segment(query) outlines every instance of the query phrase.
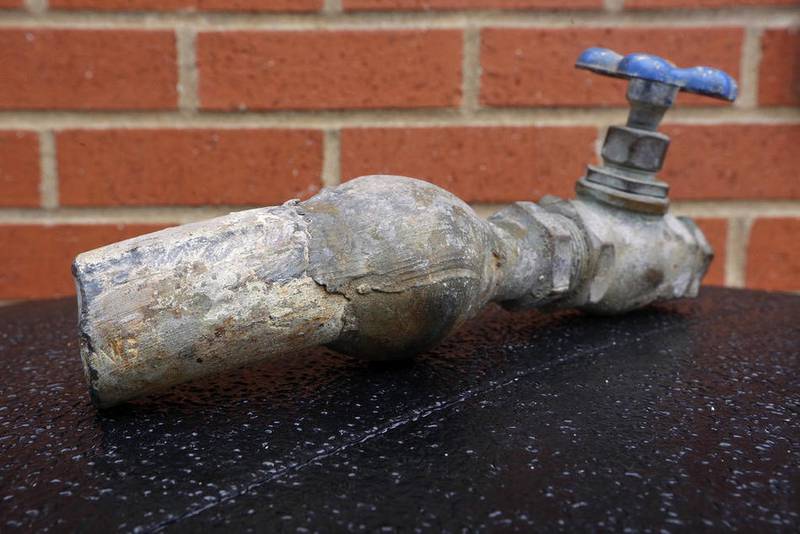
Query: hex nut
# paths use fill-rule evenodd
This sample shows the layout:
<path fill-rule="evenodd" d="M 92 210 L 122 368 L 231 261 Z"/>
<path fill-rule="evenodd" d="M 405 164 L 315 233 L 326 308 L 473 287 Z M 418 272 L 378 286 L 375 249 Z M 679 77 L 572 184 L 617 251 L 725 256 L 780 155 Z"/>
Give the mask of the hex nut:
<path fill-rule="evenodd" d="M 556 201 L 549 201 L 545 207 L 548 211 L 562 215 L 572 220 L 584 233 L 588 241 L 589 248 L 593 257 L 591 270 L 588 274 L 588 285 L 585 289 L 587 293 L 583 296 L 589 303 L 593 304 L 601 301 L 613 281 L 616 257 L 614 243 L 607 241 L 587 224 L 575 207 L 573 202 L 560 199 Z"/>
<path fill-rule="evenodd" d="M 547 212 L 540 207 L 536 206 L 535 220 L 543 227 L 552 247 L 552 284 L 549 297 L 558 297 L 569 291 L 572 277 L 573 264 L 577 261 L 573 244 L 574 237 L 568 226 L 576 224 L 565 216 Z"/>
<path fill-rule="evenodd" d="M 611 126 L 608 130 L 602 150 L 602 157 L 606 163 L 652 173 L 658 172 L 662 167 L 670 141 L 668 136 L 660 133 L 622 126 Z"/>

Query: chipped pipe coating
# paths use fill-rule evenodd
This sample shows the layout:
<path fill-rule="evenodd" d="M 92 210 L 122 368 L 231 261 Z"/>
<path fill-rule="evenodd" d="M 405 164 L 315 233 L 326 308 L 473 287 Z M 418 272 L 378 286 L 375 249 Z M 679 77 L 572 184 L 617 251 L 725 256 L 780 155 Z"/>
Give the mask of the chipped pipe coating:
<path fill-rule="evenodd" d="M 541 203 L 517 202 L 485 221 L 457 197 L 427 182 L 395 176 L 368 176 L 326 190 L 304 202 L 291 201 L 281 206 L 250 210 L 140 236 L 78 255 L 72 267 L 78 290 L 81 355 L 94 403 L 104 408 L 199 377 L 319 345 L 371 360 L 408 357 L 431 347 L 492 301 L 511 307 L 577 307 L 600 313 L 618 313 L 664 299 L 695 295 L 713 253 L 695 224 L 672 216 L 634 213 L 583 197 L 570 201 L 548 198 Z"/>

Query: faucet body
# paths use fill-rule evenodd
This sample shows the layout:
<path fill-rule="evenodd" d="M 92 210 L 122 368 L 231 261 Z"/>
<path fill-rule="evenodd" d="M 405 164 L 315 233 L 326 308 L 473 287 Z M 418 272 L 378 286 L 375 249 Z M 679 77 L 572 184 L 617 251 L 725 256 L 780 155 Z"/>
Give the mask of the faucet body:
<path fill-rule="evenodd" d="M 577 66 L 613 76 L 632 78 L 627 94 L 632 108 L 627 125 L 610 128 L 602 151 L 603 166 L 590 166 L 576 184 L 577 198 L 569 201 L 547 196 L 538 203 L 516 202 L 484 221 L 459 198 L 430 183 L 398 176 L 366 176 L 326 190 L 305 201 L 292 200 L 280 206 L 250 210 L 156 232 L 80 254 L 72 265 L 78 293 L 81 356 L 94 403 L 106 407 L 182 382 L 321 344 L 357 357 L 381 360 L 409 357 L 436 344 L 492 301 L 510 308 L 575 308 L 602 314 L 622 313 L 661 300 L 695 296 L 714 253 L 693 221 L 668 214 L 668 186 L 654 177 L 663 162 L 670 139 L 654 129 L 680 89 L 732 100 L 736 85 L 726 74 L 706 68 L 676 69 L 662 59 L 640 54 L 623 57 L 604 49 L 588 49 L 580 58 Z"/>

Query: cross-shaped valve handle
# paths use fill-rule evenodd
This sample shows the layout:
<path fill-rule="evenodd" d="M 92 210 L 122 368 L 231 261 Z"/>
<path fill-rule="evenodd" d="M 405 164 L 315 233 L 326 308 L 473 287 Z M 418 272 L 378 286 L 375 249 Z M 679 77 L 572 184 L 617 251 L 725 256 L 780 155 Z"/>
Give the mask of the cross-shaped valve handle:
<path fill-rule="evenodd" d="M 576 63 L 576 67 L 610 76 L 629 79 L 636 78 L 675 86 L 683 91 L 731 101 L 736 100 L 738 89 L 735 80 L 723 71 L 708 67 L 700 66 L 680 69 L 670 62 L 658 56 L 641 53 L 635 53 L 624 56 L 605 48 L 593 47 L 585 50 L 579 57 Z"/>
<path fill-rule="evenodd" d="M 634 53 L 623 56 L 606 48 L 593 47 L 583 51 L 576 62 L 576 67 L 604 75 L 630 80 L 627 97 L 633 107 L 628 125 L 655 131 L 665 111 L 671 106 L 678 91 L 700 94 L 714 98 L 732 101 L 737 97 L 738 89 L 737 84 L 733 78 L 721 70 L 702 66 L 686 68 L 679 68 L 670 62 L 658 56 L 641 53 Z"/>

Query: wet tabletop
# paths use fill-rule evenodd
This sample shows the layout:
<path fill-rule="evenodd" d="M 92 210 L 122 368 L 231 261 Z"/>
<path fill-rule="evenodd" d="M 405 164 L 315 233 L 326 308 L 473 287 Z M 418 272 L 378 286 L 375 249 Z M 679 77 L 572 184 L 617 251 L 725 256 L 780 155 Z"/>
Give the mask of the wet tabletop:
<path fill-rule="evenodd" d="M 428 530 L 633 529 L 639 531 L 727 530 L 798 531 L 800 519 L 800 296 L 705 288 L 699 299 L 658 306 L 622 317 L 600 318 L 573 312 L 546 315 L 533 312 L 511 313 L 492 307 L 435 350 L 408 362 L 372 365 L 321 349 L 286 357 L 99 413 L 89 402 L 78 353 L 74 300 L 51 301 L 0 307 L 0 531 L 254 531 Z"/>

